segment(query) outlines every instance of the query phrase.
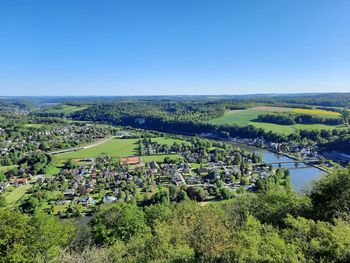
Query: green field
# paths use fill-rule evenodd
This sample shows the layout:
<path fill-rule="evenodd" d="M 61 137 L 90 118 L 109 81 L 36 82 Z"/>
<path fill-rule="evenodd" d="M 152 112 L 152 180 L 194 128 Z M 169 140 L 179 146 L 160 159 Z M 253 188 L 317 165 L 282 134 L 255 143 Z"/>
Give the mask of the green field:
<path fill-rule="evenodd" d="M 252 121 L 257 118 L 257 116 L 265 113 L 278 112 L 289 112 L 287 111 L 298 113 L 308 114 L 320 116 L 328 118 L 333 118 L 338 116 L 338 113 L 321 110 L 298 109 L 277 107 L 256 107 L 243 110 L 236 110 L 228 111 L 222 116 L 218 118 L 211 120 L 210 123 L 218 125 L 235 124 L 241 126 L 253 125 L 253 126 L 277 133 L 288 134 L 293 133 L 295 130 L 300 129 L 310 130 L 321 129 L 332 130 L 336 128 L 342 128 L 342 126 L 335 126 L 319 124 L 307 124 L 285 125 L 281 125 L 269 123 L 256 122 Z"/>
<path fill-rule="evenodd" d="M 153 161 L 160 162 L 164 162 L 164 158 L 168 157 L 172 160 L 176 160 L 177 159 L 179 155 L 175 154 L 171 155 L 158 155 L 146 156 L 142 156 L 141 158 L 142 162 L 149 162 Z"/>
<path fill-rule="evenodd" d="M 16 165 L 11 165 L 7 166 L 0 166 L 0 172 L 5 172 L 13 168 L 16 168 L 18 166 Z"/>
<path fill-rule="evenodd" d="M 153 138 L 150 140 L 158 142 L 160 144 L 162 144 L 170 146 L 174 144 L 175 142 L 179 144 L 185 143 L 186 144 L 190 144 L 190 142 L 183 140 L 179 139 L 175 139 L 166 137 L 161 137 L 157 138 Z"/>
<path fill-rule="evenodd" d="M 64 105 L 57 105 L 59 106 L 54 106 L 50 108 L 45 109 L 44 112 L 54 114 L 61 114 L 59 113 L 67 114 L 72 113 L 77 111 L 82 110 L 87 108 L 87 106 L 82 106 Z"/>
<path fill-rule="evenodd" d="M 23 126 L 30 128 L 41 128 L 45 125 L 43 124 L 26 124 Z"/>
<path fill-rule="evenodd" d="M 305 114 L 322 117 L 325 118 L 338 118 L 340 115 L 340 113 L 336 112 L 323 110 L 319 109 L 308 109 L 296 108 L 292 110 L 294 113 Z"/>
<path fill-rule="evenodd" d="M 24 194 L 33 186 L 30 184 L 29 184 L 19 187 L 16 188 L 5 196 L 5 199 L 8 206 L 15 204 L 20 198 L 24 196 Z"/>
<path fill-rule="evenodd" d="M 116 139 L 116 138 L 107 141 L 94 147 L 86 149 L 56 155 L 59 160 L 74 159 L 89 158 L 95 158 L 102 155 L 107 155 L 117 157 L 122 157 L 129 156 L 138 155 L 138 139 Z"/>
<path fill-rule="evenodd" d="M 139 154 L 138 148 L 139 146 L 138 139 L 119 139 L 115 138 L 107 141 L 94 147 L 87 149 L 64 153 L 56 155 L 57 159 L 60 161 L 71 159 L 94 158 L 103 155 L 107 155 L 117 157 L 124 157 L 131 156 Z M 159 162 L 163 162 L 165 157 L 168 157 L 172 159 L 175 159 L 179 156 L 175 154 L 171 155 L 162 155 L 142 156 L 142 161 L 145 162 L 155 161 Z M 159 137 L 157 138 L 152 138 L 152 141 L 156 141 L 161 144 L 165 144 L 171 146 L 174 142 L 181 143 L 191 143 L 180 139 L 176 139 L 165 137 Z"/>

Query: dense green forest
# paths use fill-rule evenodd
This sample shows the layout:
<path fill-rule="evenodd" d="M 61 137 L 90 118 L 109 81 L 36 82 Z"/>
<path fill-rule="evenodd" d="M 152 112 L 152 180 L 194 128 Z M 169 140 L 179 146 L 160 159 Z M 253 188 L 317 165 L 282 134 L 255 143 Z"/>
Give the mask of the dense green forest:
<path fill-rule="evenodd" d="M 293 125 L 297 123 L 302 124 L 316 124 L 337 125 L 344 124 L 344 123 L 347 119 L 347 117 L 343 118 L 326 118 L 314 116 L 306 114 L 284 113 L 275 113 L 273 114 L 267 114 L 259 115 L 256 120 L 256 121 L 261 122 L 265 122 L 278 124 L 285 125 Z"/>

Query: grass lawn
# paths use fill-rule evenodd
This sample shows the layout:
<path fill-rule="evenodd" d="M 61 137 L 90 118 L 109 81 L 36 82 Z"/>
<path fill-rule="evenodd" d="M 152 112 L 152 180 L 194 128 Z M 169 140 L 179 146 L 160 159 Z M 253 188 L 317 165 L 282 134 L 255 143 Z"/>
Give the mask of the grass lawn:
<path fill-rule="evenodd" d="M 179 139 L 175 139 L 166 137 L 161 137 L 157 138 L 151 138 L 152 141 L 155 141 L 159 143 L 160 144 L 169 145 L 167 146 L 172 146 L 175 142 L 181 144 L 181 143 L 190 144 L 190 142 L 183 140 Z"/>
<path fill-rule="evenodd" d="M 16 203 L 20 198 L 24 196 L 24 194 L 33 186 L 30 184 L 28 184 L 20 187 L 16 187 L 15 189 L 5 196 L 5 199 L 7 203 L 7 205 L 12 205 Z"/>
<path fill-rule="evenodd" d="M 13 168 L 17 167 L 17 165 L 10 165 L 8 166 L 0 166 L 0 172 L 5 172 Z"/>
<path fill-rule="evenodd" d="M 77 151 L 58 154 L 56 156 L 59 161 L 70 159 L 93 158 L 103 155 L 107 155 L 115 157 L 123 157 L 137 155 L 139 154 L 138 147 L 139 149 L 138 139 L 120 139 L 116 138 L 107 141 L 94 147 Z M 186 143 L 190 144 L 191 143 L 180 139 L 176 139 L 165 137 L 160 137 L 158 138 L 152 138 L 153 141 L 156 141 L 161 144 L 165 144 L 171 146 L 174 142 L 181 143 Z M 179 155 L 157 155 L 153 156 L 146 156 L 142 157 L 144 162 L 148 162 L 153 160 L 159 162 L 163 162 L 164 158 L 167 156 L 174 159 Z M 53 173 L 57 172 L 56 169 Z"/>
<path fill-rule="evenodd" d="M 68 209 L 69 205 L 70 204 L 67 204 L 63 205 L 55 205 L 53 211 L 53 215 L 60 215 L 58 214 L 63 213 Z"/>
<path fill-rule="evenodd" d="M 218 125 L 231 124 L 236 124 L 241 126 L 245 126 L 251 124 L 251 120 L 255 119 L 257 116 L 263 113 L 262 110 L 261 110 L 254 108 L 250 108 L 252 109 L 242 110 L 232 110 L 228 111 L 222 116 L 218 118 L 211 120 L 210 119 L 210 123 Z"/>
<path fill-rule="evenodd" d="M 194 168 L 200 168 L 201 166 L 205 167 L 206 165 L 205 164 L 191 163 L 191 167 Z"/>
<path fill-rule="evenodd" d="M 303 129 L 310 130 L 321 129 L 332 130 L 336 128 L 342 128 L 342 125 L 337 126 L 318 124 L 307 124 L 285 125 L 271 124 L 273 123 L 254 122 L 253 120 L 257 118 L 258 115 L 264 114 L 270 112 L 283 112 L 290 111 L 298 113 L 302 113 L 306 114 L 315 115 L 328 118 L 336 118 L 339 114 L 339 113 L 322 110 L 314 109 L 303 109 L 295 108 L 297 109 L 278 107 L 257 107 L 244 110 L 234 110 L 228 111 L 222 116 L 218 118 L 214 119 L 208 122 L 218 125 L 233 124 L 243 126 L 252 125 L 256 127 L 265 129 L 265 130 L 283 134 L 289 134 L 293 132 L 298 129 Z"/>
<path fill-rule="evenodd" d="M 179 155 L 175 154 L 171 155 L 158 155 L 146 156 L 142 156 L 141 158 L 143 163 L 144 162 L 149 162 L 153 161 L 160 162 L 164 162 L 164 158 L 167 157 L 168 157 L 172 160 L 176 160 L 177 159 Z"/>
<path fill-rule="evenodd" d="M 138 139 L 120 139 L 114 138 L 96 146 L 91 148 L 60 154 L 56 155 L 58 160 L 76 159 L 85 158 L 95 158 L 102 155 L 107 155 L 117 157 L 123 157 L 135 155 L 138 155 Z"/>
<path fill-rule="evenodd" d="M 35 128 L 41 128 L 45 125 L 43 124 L 25 124 L 24 127 Z"/>
<path fill-rule="evenodd" d="M 63 105 L 60 105 L 45 109 L 44 111 L 48 113 L 57 114 L 61 113 L 66 114 L 72 113 L 77 111 L 82 110 L 87 108 L 87 106 L 81 106 Z"/>
<path fill-rule="evenodd" d="M 60 162 L 57 166 L 53 166 L 49 168 L 49 170 L 43 175 L 46 176 L 51 176 L 59 173 L 62 166 L 62 165 Z"/>

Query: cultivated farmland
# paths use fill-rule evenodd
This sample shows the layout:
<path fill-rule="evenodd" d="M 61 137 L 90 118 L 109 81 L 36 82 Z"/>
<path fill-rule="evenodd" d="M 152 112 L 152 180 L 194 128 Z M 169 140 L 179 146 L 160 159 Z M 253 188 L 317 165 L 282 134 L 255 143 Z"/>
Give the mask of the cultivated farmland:
<path fill-rule="evenodd" d="M 218 125 L 235 124 L 241 126 L 252 125 L 256 127 L 265 129 L 266 130 L 284 134 L 289 134 L 293 132 L 298 129 L 304 129 L 308 130 L 321 129 L 331 130 L 337 128 L 342 128 L 342 126 L 335 126 L 319 124 L 305 124 L 285 125 L 281 125 L 269 123 L 258 122 L 254 122 L 258 115 L 275 112 L 292 112 L 296 113 L 313 115 L 328 118 L 337 118 L 340 113 L 328 111 L 316 109 L 287 108 L 281 107 L 255 107 L 244 110 L 234 110 L 228 111 L 222 116 L 218 118 L 211 120 L 210 123 Z"/>

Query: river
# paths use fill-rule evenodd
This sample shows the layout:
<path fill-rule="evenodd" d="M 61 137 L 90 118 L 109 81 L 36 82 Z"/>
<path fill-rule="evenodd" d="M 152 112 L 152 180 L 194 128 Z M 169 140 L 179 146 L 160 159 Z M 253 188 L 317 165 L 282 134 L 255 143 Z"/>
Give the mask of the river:
<path fill-rule="evenodd" d="M 290 172 L 293 189 L 297 192 L 301 192 L 309 187 L 313 181 L 321 177 L 326 173 L 312 166 L 301 163 L 296 164 L 298 165 L 292 164 L 282 164 L 281 166 L 277 165 L 273 166 L 277 168 L 280 167 L 284 168 L 288 168 Z M 274 153 L 268 150 L 246 145 L 231 142 L 236 146 L 249 151 L 253 151 L 261 154 L 264 162 L 268 163 L 275 162 L 292 161 L 292 159 L 282 155 Z"/>

